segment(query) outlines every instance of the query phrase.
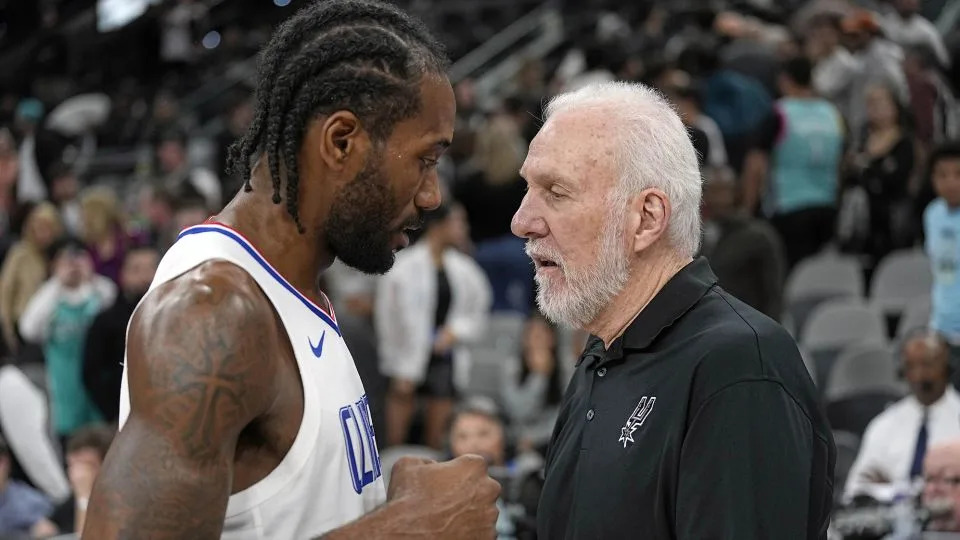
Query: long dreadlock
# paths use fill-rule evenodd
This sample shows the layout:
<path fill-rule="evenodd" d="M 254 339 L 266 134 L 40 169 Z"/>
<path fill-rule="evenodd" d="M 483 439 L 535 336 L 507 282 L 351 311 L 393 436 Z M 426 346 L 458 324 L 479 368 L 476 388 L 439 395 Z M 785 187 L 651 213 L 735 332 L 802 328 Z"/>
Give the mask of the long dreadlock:
<path fill-rule="evenodd" d="M 281 159 L 285 169 L 287 210 L 302 234 L 298 208 L 298 154 L 306 128 L 313 117 L 341 110 L 352 111 L 377 143 L 386 138 L 396 122 L 414 116 L 419 110 L 419 83 L 427 72 L 443 73 L 448 63 L 443 48 L 421 23 L 395 7 L 375 0 L 320 0 L 300 11 L 280 26 L 261 53 L 254 116 L 247 132 L 229 148 L 227 172 L 245 179 L 244 190 L 251 191 L 250 174 L 253 161 L 262 154 L 266 154 L 273 187 L 273 203 L 281 203 Z"/>

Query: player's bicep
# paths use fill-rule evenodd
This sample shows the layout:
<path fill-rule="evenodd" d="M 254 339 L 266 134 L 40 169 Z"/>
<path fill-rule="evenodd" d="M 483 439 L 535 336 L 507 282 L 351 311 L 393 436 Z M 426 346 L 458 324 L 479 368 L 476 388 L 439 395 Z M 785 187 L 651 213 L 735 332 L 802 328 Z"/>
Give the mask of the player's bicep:
<path fill-rule="evenodd" d="M 233 460 L 237 438 L 242 429 L 268 409 L 275 396 L 272 362 L 263 352 L 277 349 L 272 313 L 257 289 L 246 290 L 228 281 L 211 278 L 197 280 L 179 288 L 175 285 L 146 299 L 131 321 L 126 359 L 131 413 L 107 457 L 90 504 L 86 532 L 96 538 L 122 538 L 125 527 L 153 538 L 211 538 L 218 537 L 231 489 Z"/>
<path fill-rule="evenodd" d="M 263 309 L 252 295 L 239 293 L 228 284 L 196 285 L 181 298 L 163 297 L 154 302 L 146 302 L 136 314 L 128 333 L 127 362 L 131 414 L 160 432 L 170 434 L 171 441 L 183 455 L 201 459 L 213 458 L 215 454 L 231 450 L 240 431 L 267 408 L 274 397 L 271 359 L 265 356 L 265 351 L 276 350 L 270 311 Z"/>

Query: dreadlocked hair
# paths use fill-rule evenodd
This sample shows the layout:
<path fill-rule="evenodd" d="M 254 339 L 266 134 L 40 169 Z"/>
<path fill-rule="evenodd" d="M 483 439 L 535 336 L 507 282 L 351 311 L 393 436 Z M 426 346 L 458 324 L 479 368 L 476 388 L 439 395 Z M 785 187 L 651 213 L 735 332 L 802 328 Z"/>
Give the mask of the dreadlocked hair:
<path fill-rule="evenodd" d="M 254 116 L 248 129 L 229 149 L 227 167 L 228 173 L 245 179 L 244 190 L 251 191 L 250 171 L 256 158 L 265 153 L 273 187 L 273 203 L 281 204 L 281 164 L 286 181 L 285 192 L 286 208 L 302 234 L 298 208 L 299 179 L 298 154 L 307 127 L 313 118 L 340 110 L 352 111 L 376 143 L 383 142 L 398 121 L 414 116 L 420 108 L 419 84 L 426 73 L 443 73 L 448 65 L 442 46 L 421 23 L 395 7 L 375 0 L 319 0 L 300 11 L 280 26 L 260 54 Z"/>

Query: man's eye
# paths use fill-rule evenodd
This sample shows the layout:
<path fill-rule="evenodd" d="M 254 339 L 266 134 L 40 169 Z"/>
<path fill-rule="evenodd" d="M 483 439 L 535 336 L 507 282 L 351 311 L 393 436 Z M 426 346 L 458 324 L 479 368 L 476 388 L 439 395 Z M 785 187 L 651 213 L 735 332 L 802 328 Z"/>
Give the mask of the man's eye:
<path fill-rule="evenodd" d="M 421 158 L 421 164 L 424 169 L 429 169 L 434 168 L 438 165 L 439 161 L 434 159 L 426 158 Z"/>

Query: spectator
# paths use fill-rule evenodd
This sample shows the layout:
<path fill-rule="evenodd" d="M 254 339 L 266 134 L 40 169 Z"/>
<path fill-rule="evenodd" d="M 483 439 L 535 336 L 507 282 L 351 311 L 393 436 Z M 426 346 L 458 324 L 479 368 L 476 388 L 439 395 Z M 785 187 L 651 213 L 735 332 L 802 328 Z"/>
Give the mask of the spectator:
<path fill-rule="evenodd" d="M 909 91 L 902 67 L 903 53 L 899 46 L 881 37 L 881 28 L 873 13 L 866 11 L 857 11 L 845 18 L 842 22 L 845 45 L 851 52 L 856 62 L 855 69 L 844 78 L 848 85 L 846 93 L 850 100 L 845 108 L 845 112 L 850 132 L 854 134 L 860 134 L 865 124 L 867 111 L 863 98 L 868 86 L 876 84 L 885 84 L 894 90 L 898 103 L 907 103 L 909 99 Z"/>
<path fill-rule="evenodd" d="M 933 51 L 940 66 L 947 69 L 952 63 L 939 31 L 931 22 L 918 13 L 922 0 L 892 0 L 896 12 L 887 16 L 883 22 L 883 29 L 888 38 L 905 48 L 921 46 L 926 47 Z"/>
<path fill-rule="evenodd" d="M 898 102 L 890 89 L 882 84 L 869 86 L 864 97 L 867 105 L 867 122 L 865 132 L 856 145 L 851 160 L 851 170 L 853 182 L 865 190 L 869 203 L 869 233 L 862 248 L 870 255 L 874 265 L 894 249 L 909 246 L 912 242 L 912 203 L 909 199 L 908 190 L 915 161 L 914 151 L 915 141 L 908 126 L 907 112 Z"/>
<path fill-rule="evenodd" d="M 47 519 L 52 511 L 52 505 L 42 494 L 25 484 L 10 478 L 10 455 L 9 450 L 4 440 L 0 437 L 0 536 L 26 533 L 34 537 L 44 537 L 56 534 L 56 527 Z"/>
<path fill-rule="evenodd" d="M 7 242 L 11 235 L 11 221 L 16 208 L 16 197 L 15 190 L 19 174 L 19 164 L 16 144 L 10 131 L 5 128 L 0 128 L 0 260 L 4 259 L 6 251 L 9 247 Z"/>
<path fill-rule="evenodd" d="M 119 416 L 120 388 L 125 352 L 126 329 L 130 318 L 139 302 L 149 289 L 159 262 L 159 254 L 153 247 L 139 247 L 128 252 L 123 263 L 120 280 L 120 292 L 111 306 L 96 316 L 87 332 L 83 354 L 83 379 L 86 390 L 106 422 L 116 422 Z"/>
<path fill-rule="evenodd" d="M 236 97 L 224 116 L 224 130 L 216 137 L 216 143 L 218 154 L 217 166 L 218 170 L 214 172 L 224 176 L 223 191 L 227 194 L 233 194 L 240 188 L 244 179 L 227 177 L 227 162 L 229 147 L 245 133 L 253 117 L 254 108 L 249 95 L 245 93 Z"/>
<path fill-rule="evenodd" d="M 759 130 L 754 147 L 745 163 L 742 202 L 748 213 L 752 213 L 761 197 L 763 210 L 779 233 L 786 249 L 788 269 L 804 258 L 814 254 L 833 238 L 837 200 L 838 178 L 843 146 L 843 121 L 833 104 L 816 96 L 811 86 L 811 66 L 809 60 L 799 57 L 787 61 L 780 76 L 781 91 L 785 95 L 776 104 L 775 111 Z"/>
<path fill-rule="evenodd" d="M 469 367 L 469 352 L 465 345 L 482 337 L 486 326 L 490 307 L 490 287 L 478 265 L 471 259 L 452 248 L 468 234 L 462 208 L 447 204 L 428 214 L 423 238 L 414 246 L 399 253 L 393 269 L 379 283 L 374 314 L 378 338 L 381 372 L 391 380 L 387 401 L 387 439 L 390 446 L 404 443 L 415 408 L 416 393 L 426 397 L 425 439 L 428 446 L 442 448 L 444 433 L 458 389 L 465 385 Z"/>
<path fill-rule="evenodd" d="M 704 238 L 702 254 L 708 258 L 721 286 L 739 299 L 775 320 L 779 320 L 783 310 L 783 287 L 786 269 L 784 247 L 776 231 L 765 221 L 753 218 L 737 211 L 737 188 L 733 172 L 728 168 L 711 168 L 705 173 L 704 196 Z"/>
<path fill-rule="evenodd" d="M 124 257 L 131 246 L 136 244 L 139 240 L 129 236 L 125 230 L 119 202 L 115 193 L 112 189 L 102 186 L 86 188 L 80 199 L 81 217 L 83 231 L 82 238 L 92 259 L 96 273 L 109 278 L 115 283 L 119 283 L 119 276 Z"/>
<path fill-rule="evenodd" d="M 662 89 L 667 96 L 678 108 L 682 119 L 689 129 L 702 131 L 707 141 L 706 148 L 697 148 L 701 161 L 701 166 L 705 164 L 714 167 L 727 166 L 727 158 L 723 136 L 715 122 L 702 112 L 699 93 L 689 75 L 679 70 L 668 71 L 664 77 Z"/>
<path fill-rule="evenodd" d="M 172 229 L 169 233 L 169 237 L 175 240 L 177 235 L 186 228 L 203 223 L 210 217 L 211 211 L 202 198 L 194 196 L 195 197 L 180 197 L 174 201 L 174 209 Z"/>
<path fill-rule="evenodd" d="M 512 215 L 525 194 L 525 185 L 518 173 L 525 154 L 525 144 L 514 115 L 499 113 L 477 132 L 473 156 L 461 173 L 461 177 L 452 190 L 454 198 L 463 203 L 469 222 L 470 236 L 474 244 L 476 261 L 483 269 L 493 289 L 493 311 L 515 311 L 526 314 L 532 302 L 533 270 L 523 250 L 523 242 L 511 234 L 509 226 Z"/>
<path fill-rule="evenodd" d="M 927 329 L 921 329 L 910 334 L 904 339 L 901 351 L 901 373 L 909 384 L 911 394 L 892 405 L 871 421 L 865 432 L 859 453 L 848 475 L 844 493 L 846 498 L 864 494 L 882 501 L 889 501 L 899 494 L 906 494 L 912 480 L 922 474 L 922 466 L 927 448 L 932 444 L 960 436 L 960 396 L 950 383 L 951 372 L 946 345 L 941 336 Z"/>
<path fill-rule="evenodd" d="M 170 193 L 156 186 L 148 184 L 142 187 L 139 193 L 138 204 L 138 226 L 146 240 L 146 244 L 157 247 L 161 252 L 166 251 L 174 242 L 178 232 L 175 228 L 174 222 L 175 218 L 175 206 L 176 202 Z"/>
<path fill-rule="evenodd" d="M 74 533 L 78 535 L 82 533 L 88 501 L 95 481 L 111 444 L 116 431 L 114 427 L 106 425 L 92 425 L 79 430 L 69 439 L 66 449 L 67 474 L 71 489 L 71 497 L 56 507 L 50 519 L 62 534 Z"/>
<path fill-rule="evenodd" d="M 960 532 L 960 438 L 932 445 L 926 455 L 924 463 L 924 481 L 923 502 L 926 507 L 935 506 L 939 503 L 951 509 L 948 515 L 937 517 L 928 525 L 927 530 L 941 531 Z"/>
<path fill-rule="evenodd" d="M 158 183 L 177 197 L 194 197 L 198 195 L 203 198 L 209 208 L 219 208 L 222 204 L 222 189 L 218 177 L 209 169 L 202 167 L 191 166 L 188 161 L 186 148 L 187 138 L 182 132 L 169 131 L 162 134 L 158 140 L 155 149 L 157 161 Z"/>
<path fill-rule="evenodd" d="M 519 358 L 507 363 L 504 370 L 503 393 L 504 410 L 511 423 L 519 450 L 541 450 L 548 443 L 556 420 L 563 391 L 558 363 L 558 336 L 555 327 L 539 313 L 535 313 L 528 318 L 524 328 L 522 345 Z"/>
<path fill-rule="evenodd" d="M 48 396 L 38 385 L 39 380 L 31 380 L 20 367 L 9 364 L 0 367 L 0 432 L 9 442 L 10 457 L 13 465 L 11 477 L 26 480 L 43 492 L 54 502 L 65 500 L 69 495 L 69 486 L 61 466 L 61 457 L 50 436 Z M 43 375 L 42 370 L 31 369 L 35 379 Z"/>
<path fill-rule="evenodd" d="M 491 468 L 490 473 L 503 484 L 513 479 L 513 464 L 508 462 L 505 427 L 494 404 L 483 399 L 475 398 L 461 405 L 451 418 L 449 428 L 448 444 L 452 458 L 456 458 L 468 454 L 474 454 L 483 457 Z M 498 502 L 500 513 L 497 523 L 497 540 L 512 540 L 516 538 L 517 528 L 510 513 L 506 512 L 504 497 L 510 493 L 511 489 L 504 489 Z"/>
<path fill-rule="evenodd" d="M 931 261 L 933 277 L 931 326 L 946 335 L 953 348 L 955 357 L 960 346 L 960 143 L 950 143 L 935 149 L 929 159 L 932 182 L 937 198 L 928 205 L 923 216 L 925 249 Z"/>
<path fill-rule="evenodd" d="M 938 144 L 960 136 L 960 107 L 954 93 L 944 75 L 938 68 L 931 52 L 927 48 L 917 47 L 907 50 L 903 68 L 908 82 L 911 99 L 910 107 L 915 124 L 916 137 L 924 150 L 929 151 L 932 144 Z"/>
<path fill-rule="evenodd" d="M 83 386 L 82 368 L 84 339 L 89 326 L 98 313 L 112 302 L 116 293 L 116 287 L 110 280 L 93 272 L 93 261 L 78 239 L 66 238 L 56 242 L 51 250 L 53 275 L 38 291 L 29 302 L 19 323 L 20 331 L 24 339 L 42 345 L 47 367 L 53 422 L 56 433 L 64 439 L 80 427 L 101 420 L 100 414 Z"/>
<path fill-rule="evenodd" d="M 813 86 L 817 93 L 835 103 L 845 118 L 849 116 L 850 96 L 852 78 L 858 75 L 861 66 L 848 49 L 841 44 L 842 28 L 840 15 L 825 13 L 812 17 L 805 43 L 806 55 L 814 65 L 812 76 Z"/>
<path fill-rule="evenodd" d="M 80 182 L 73 170 L 67 165 L 61 162 L 55 164 L 48 169 L 48 177 L 50 181 L 50 200 L 58 209 L 63 219 L 64 227 L 67 233 L 75 236 L 81 234 L 82 220 L 78 196 L 80 188 Z"/>
<path fill-rule="evenodd" d="M 10 352 L 16 354 L 19 350 L 21 342 L 16 329 L 29 301 L 42 285 L 48 274 L 47 249 L 61 234 L 61 222 L 57 211 L 51 203 L 41 203 L 32 210 L 25 221 L 23 237 L 11 249 L 0 270 L 0 324 L 2 328 L 4 344 Z"/>

